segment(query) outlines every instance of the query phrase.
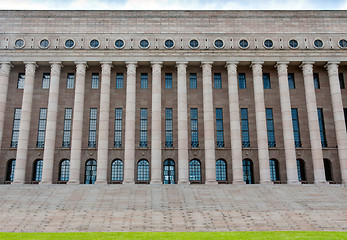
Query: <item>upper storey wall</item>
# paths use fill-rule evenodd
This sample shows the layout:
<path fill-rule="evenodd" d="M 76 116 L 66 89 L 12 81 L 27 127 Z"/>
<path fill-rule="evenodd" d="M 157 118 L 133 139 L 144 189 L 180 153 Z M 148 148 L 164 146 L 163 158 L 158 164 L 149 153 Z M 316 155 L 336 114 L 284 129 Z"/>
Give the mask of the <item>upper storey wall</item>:
<path fill-rule="evenodd" d="M 147 34 L 168 33 L 187 33 L 191 34 L 208 33 L 232 33 L 236 34 L 263 33 L 269 34 L 276 33 L 303 33 L 307 34 L 334 33 L 347 33 L 347 11 L 0 11 L 0 34 L 23 34 L 27 33 L 34 34 L 57 34 L 76 33 L 91 34 L 114 33 L 143 33 Z"/>

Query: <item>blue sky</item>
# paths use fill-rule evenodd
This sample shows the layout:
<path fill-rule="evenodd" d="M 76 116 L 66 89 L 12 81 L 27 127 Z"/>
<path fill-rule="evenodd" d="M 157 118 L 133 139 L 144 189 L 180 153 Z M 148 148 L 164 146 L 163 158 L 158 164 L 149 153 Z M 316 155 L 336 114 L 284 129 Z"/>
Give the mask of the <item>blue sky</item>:
<path fill-rule="evenodd" d="M 224 0 L 220 1 L 206 0 L 127 0 L 0 0 L 0 9 L 41 10 L 347 10 L 347 0 L 265 0 Z"/>

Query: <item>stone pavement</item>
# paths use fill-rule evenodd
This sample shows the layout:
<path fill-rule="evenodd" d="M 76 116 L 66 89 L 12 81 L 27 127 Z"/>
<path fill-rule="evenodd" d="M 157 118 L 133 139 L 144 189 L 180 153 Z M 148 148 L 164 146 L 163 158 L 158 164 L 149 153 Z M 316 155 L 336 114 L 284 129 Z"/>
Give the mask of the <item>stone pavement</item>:
<path fill-rule="evenodd" d="M 52 185 L 0 185 L 0 202 L 1 206 L 0 223 L 0 231 L 19 232 L 52 232 L 91 231 L 95 232 L 104 231 L 225 231 L 312 230 L 324 230 L 347 231 L 347 188 L 337 185 L 318 186 L 310 185 L 291 186 L 287 185 L 271 185 L 267 186 L 259 185 L 221 185 L 215 186 L 199 185 Z"/>

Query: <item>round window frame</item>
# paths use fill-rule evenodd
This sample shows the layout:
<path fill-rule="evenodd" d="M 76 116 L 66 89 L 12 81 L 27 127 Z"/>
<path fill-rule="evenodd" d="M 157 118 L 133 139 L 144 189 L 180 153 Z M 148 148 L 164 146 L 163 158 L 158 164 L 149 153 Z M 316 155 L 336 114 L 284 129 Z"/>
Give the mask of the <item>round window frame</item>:
<path fill-rule="evenodd" d="M 25 47 L 26 43 L 26 41 L 24 39 L 20 38 L 18 39 L 16 39 L 14 44 L 14 48 L 17 49 L 23 49 Z M 23 42 L 23 46 L 19 47 L 16 46 L 16 42 L 20 40 L 24 41 Z"/>
<path fill-rule="evenodd" d="M 313 47 L 316 49 L 323 49 L 325 46 L 324 41 L 320 39 L 319 40 L 318 38 L 314 40 L 313 43 Z M 315 42 L 318 40 L 322 42 L 322 47 L 317 47 L 315 44 Z"/>
<path fill-rule="evenodd" d="M 263 42 L 263 46 L 264 48 L 269 50 L 273 49 L 275 45 L 273 40 L 271 39 L 265 39 Z M 272 46 L 271 47 L 267 47 L 265 44 L 266 40 L 267 42 L 268 40 L 272 42 Z"/>
<path fill-rule="evenodd" d="M 42 39 L 41 39 L 39 43 L 39 47 L 42 49 L 48 49 L 49 48 L 51 44 L 49 40 L 46 38 Z M 41 46 L 41 42 L 43 41 L 47 41 L 48 42 L 48 46 L 44 47 Z"/>
<path fill-rule="evenodd" d="M 194 50 L 199 48 L 200 47 L 200 43 L 197 39 L 193 38 L 194 39 L 190 39 L 188 43 L 188 45 L 190 49 L 194 49 Z M 198 44 L 197 47 L 192 47 L 190 43 L 192 43 L 190 42 L 194 40 L 197 41 Z"/>
<path fill-rule="evenodd" d="M 138 48 L 144 49 L 144 50 L 149 48 L 151 44 L 149 40 L 145 38 L 140 40 L 138 46 L 140 47 Z M 144 40 L 148 42 L 148 46 L 147 47 L 143 47 L 141 46 L 141 42 L 144 41 Z"/>
<path fill-rule="evenodd" d="M 166 39 L 163 44 L 164 48 L 171 50 L 172 49 L 175 47 L 175 41 L 172 39 Z M 167 43 L 165 42 L 169 40 L 171 40 L 173 42 L 173 46 L 171 47 L 167 47 L 165 43 Z"/>
<path fill-rule="evenodd" d="M 101 45 L 100 40 L 96 38 L 92 39 L 89 41 L 89 47 L 92 49 L 98 49 Z M 97 47 L 93 47 L 91 46 L 91 42 L 95 40 L 99 42 L 97 43 L 99 43 Z"/>
<path fill-rule="evenodd" d="M 299 42 L 297 41 L 299 40 L 294 39 L 290 39 L 288 42 L 288 46 L 290 49 L 294 49 L 294 50 L 299 48 L 300 46 Z M 292 47 L 290 44 L 290 43 L 292 40 L 296 41 L 298 45 L 296 46 L 298 47 Z"/>
<path fill-rule="evenodd" d="M 74 48 L 76 44 L 75 40 L 74 40 L 70 38 L 68 39 L 66 39 L 64 43 L 64 48 L 69 49 L 73 49 Z M 66 42 L 70 40 L 73 41 L 73 46 L 72 47 L 68 47 L 66 46 Z"/>
<path fill-rule="evenodd" d="M 238 47 L 243 50 L 245 50 L 249 48 L 250 46 L 248 39 L 244 38 L 243 38 L 239 40 L 238 43 Z M 247 42 L 247 47 L 242 47 L 240 44 L 241 40 L 242 42 L 243 40 Z"/>
<path fill-rule="evenodd" d="M 217 49 L 223 49 L 225 47 L 225 43 L 222 39 L 218 38 L 219 39 L 215 39 L 213 42 L 213 46 Z M 219 41 L 217 40 L 222 41 L 223 44 L 222 47 L 217 47 L 215 44 L 216 41 Z"/>
<path fill-rule="evenodd" d="M 346 41 L 347 43 L 347 39 L 340 39 L 338 42 L 338 44 L 339 48 L 343 49 L 347 49 L 347 47 L 343 47 L 340 45 L 340 41 Z"/>
<path fill-rule="evenodd" d="M 124 48 L 126 44 L 125 45 L 125 41 L 126 40 L 119 38 L 115 40 L 113 46 L 114 44 L 114 48 L 119 50 Z M 123 42 L 123 46 L 121 47 L 117 47 L 116 45 L 117 40 L 118 41 L 121 40 Z"/>

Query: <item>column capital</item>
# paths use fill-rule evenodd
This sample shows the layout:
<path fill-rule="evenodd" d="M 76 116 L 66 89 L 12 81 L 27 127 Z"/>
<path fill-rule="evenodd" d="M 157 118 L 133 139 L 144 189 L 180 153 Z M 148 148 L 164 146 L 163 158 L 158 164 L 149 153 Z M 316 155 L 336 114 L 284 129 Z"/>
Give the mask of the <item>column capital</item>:
<path fill-rule="evenodd" d="M 253 68 L 253 66 L 259 66 L 260 65 L 261 66 L 265 63 L 262 61 L 253 61 L 252 63 L 251 61 L 250 68 Z"/>
<path fill-rule="evenodd" d="M 261 65 L 265 62 L 252 62 L 250 66 L 251 69 L 252 67 L 252 71 L 254 76 L 259 76 L 257 75 L 261 76 L 262 74 L 262 69 L 263 65 Z"/>
<path fill-rule="evenodd" d="M 0 73 L 4 75 L 9 75 L 10 71 L 13 66 L 11 63 L 12 62 L 1 62 L 0 65 L 1 63 L 1 68 Z"/>
<path fill-rule="evenodd" d="M 52 66 L 54 64 L 58 64 L 62 66 L 63 66 L 61 61 L 51 61 L 49 62 Z"/>
<path fill-rule="evenodd" d="M 314 62 L 302 62 L 302 64 L 298 67 L 302 68 L 303 74 L 313 74 L 313 66 Z"/>
<path fill-rule="evenodd" d="M 305 66 L 309 66 L 309 65 L 313 66 L 315 62 L 313 61 L 304 61 L 298 66 L 301 68 L 303 68 Z"/>
<path fill-rule="evenodd" d="M 30 61 L 32 62 L 22 62 L 26 65 L 24 66 L 34 66 L 35 68 L 39 66 L 38 65 L 35 61 Z"/>
<path fill-rule="evenodd" d="M 277 62 L 274 67 L 274 68 L 278 69 L 280 66 L 284 66 L 288 67 L 289 62 L 281 61 L 279 62 Z"/>
<path fill-rule="evenodd" d="M 109 75 L 111 74 L 112 63 L 110 62 L 99 62 L 103 65 L 101 65 L 102 71 L 102 76 Z"/>
<path fill-rule="evenodd" d="M 227 61 L 226 64 L 226 66 L 231 65 L 237 65 L 240 63 L 237 61 Z"/>
<path fill-rule="evenodd" d="M 163 62 L 161 61 L 151 61 L 151 65 L 154 66 L 154 65 L 158 65 L 162 66 Z"/>
<path fill-rule="evenodd" d="M 227 71 L 229 74 L 232 73 L 236 74 L 237 72 L 237 66 L 239 62 L 226 62 L 226 65 Z"/>
<path fill-rule="evenodd" d="M 187 66 L 188 65 L 188 61 L 177 61 L 176 64 L 176 66 L 182 65 Z"/>
<path fill-rule="evenodd" d="M 88 66 L 86 61 L 76 61 L 74 62 L 76 66 L 80 65 L 84 65 L 87 69 Z"/>
<path fill-rule="evenodd" d="M 127 61 L 125 62 L 126 66 L 133 65 L 137 66 L 137 61 Z"/>
<path fill-rule="evenodd" d="M 24 74 L 29 75 L 34 75 L 37 67 L 39 66 L 35 63 L 37 62 L 24 62 L 25 66 L 25 71 L 26 73 Z"/>
<path fill-rule="evenodd" d="M 112 61 L 100 61 L 101 66 L 102 65 L 107 64 L 108 65 L 112 65 Z"/>
<path fill-rule="evenodd" d="M 335 62 L 327 62 L 324 66 L 327 70 L 331 69 L 331 66 L 334 66 L 338 68 L 338 65 L 341 63 L 337 61 Z"/>
<path fill-rule="evenodd" d="M 213 63 L 213 61 L 202 61 L 201 64 L 201 66 L 208 65 L 212 65 Z"/>

